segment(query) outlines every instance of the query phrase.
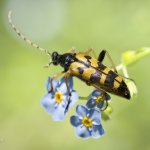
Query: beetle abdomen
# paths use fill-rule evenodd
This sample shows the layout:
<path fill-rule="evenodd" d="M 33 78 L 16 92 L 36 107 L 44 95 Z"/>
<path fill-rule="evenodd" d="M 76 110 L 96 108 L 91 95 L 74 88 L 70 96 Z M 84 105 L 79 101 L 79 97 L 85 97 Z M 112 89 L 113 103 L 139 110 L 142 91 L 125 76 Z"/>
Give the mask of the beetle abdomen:
<path fill-rule="evenodd" d="M 91 84 L 89 85 L 93 85 L 98 88 L 96 89 L 101 89 L 107 92 L 124 97 L 128 99 L 130 99 L 130 94 L 127 86 L 124 81 L 122 77 L 107 67 L 101 64 L 99 68 L 95 68 L 90 66 L 86 66 L 86 65 L 80 62 L 74 62 L 70 65 L 69 69 L 71 74 L 77 77 L 85 82 Z"/>

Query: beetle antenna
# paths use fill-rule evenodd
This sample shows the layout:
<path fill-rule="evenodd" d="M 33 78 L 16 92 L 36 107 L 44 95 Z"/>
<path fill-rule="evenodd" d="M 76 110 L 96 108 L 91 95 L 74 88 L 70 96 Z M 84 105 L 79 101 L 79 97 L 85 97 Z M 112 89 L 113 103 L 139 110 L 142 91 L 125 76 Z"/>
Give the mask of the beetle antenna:
<path fill-rule="evenodd" d="M 49 66 L 54 62 L 50 62 L 43 67 L 45 68 L 49 68 Z"/>
<path fill-rule="evenodd" d="M 51 56 L 51 53 L 46 49 L 45 49 L 34 43 L 21 33 L 16 27 L 13 23 L 12 20 L 12 11 L 9 11 L 8 15 L 8 19 L 9 23 L 13 29 L 17 34 L 19 37 L 20 37 L 27 43 L 33 47 L 40 50 L 40 51 L 44 52 L 48 55 Z"/>

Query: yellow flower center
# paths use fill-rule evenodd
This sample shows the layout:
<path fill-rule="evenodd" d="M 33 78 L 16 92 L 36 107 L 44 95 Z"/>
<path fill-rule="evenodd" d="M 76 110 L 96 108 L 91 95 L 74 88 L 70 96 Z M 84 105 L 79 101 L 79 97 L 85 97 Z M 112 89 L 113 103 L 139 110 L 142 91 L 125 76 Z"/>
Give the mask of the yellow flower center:
<path fill-rule="evenodd" d="M 62 92 L 58 91 L 55 93 L 55 99 L 58 104 L 62 102 L 63 96 Z"/>
<path fill-rule="evenodd" d="M 84 117 L 81 122 L 82 122 L 82 124 L 86 127 L 92 127 L 92 120 L 90 118 L 86 117 Z"/>
<path fill-rule="evenodd" d="M 100 103 L 102 100 L 103 96 L 98 96 L 96 99 L 96 103 Z"/>

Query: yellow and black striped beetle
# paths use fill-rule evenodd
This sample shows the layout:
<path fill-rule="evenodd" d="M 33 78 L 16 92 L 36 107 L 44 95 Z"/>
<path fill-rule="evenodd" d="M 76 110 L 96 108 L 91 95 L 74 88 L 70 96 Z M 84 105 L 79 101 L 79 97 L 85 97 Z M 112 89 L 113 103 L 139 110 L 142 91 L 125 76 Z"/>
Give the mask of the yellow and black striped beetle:
<path fill-rule="evenodd" d="M 113 70 L 109 68 L 102 64 L 102 62 L 106 53 L 106 50 L 102 50 L 100 54 L 99 55 L 98 59 L 89 56 L 89 53 L 93 50 L 91 49 L 83 53 L 74 53 L 76 52 L 61 54 L 63 55 L 56 53 L 58 52 L 53 52 L 51 56 L 52 58 L 52 63 L 55 65 L 61 65 L 64 69 L 65 70 L 61 73 L 66 73 L 70 75 L 75 76 L 83 81 L 88 85 L 92 86 L 101 91 L 109 92 L 110 93 L 123 97 L 127 99 L 130 99 L 130 93 L 128 88 L 122 76 L 118 74 L 116 70 Z"/>
<path fill-rule="evenodd" d="M 59 65 L 63 67 L 65 69 L 60 73 L 56 74 L 53 78 L 54 79 L 61 75 L 62 73 L 66 73 L 64 75 L 67 88 L 69 96 L 71 96 L 71 94 L 69 90 L 67 78 L 69 76 L 74 76 L 80 79 L 86 83 L 87 85 L 92 86 L 98 90 L 105 94 L 107 92 L 129 99 L 131 98 L 131 95 L 128 87 L 127 86 L 123 77 L 116 72 L 115 66 L 110 56 L 106 50 L 102 50 L 98 58 L 94 57 L 91 57 L 90 54 L 92 51 L 94 55 L 94 50 L 90 49 L 83 53 L 77 53 L 76 54 L 75 49 L 72 49 L 68 52 L 63 54 L 59 54 L 58 52 L 49 53 L 46 49 L 42 48 L 25 37 L 15 26 L 12 22 L 11 17 L 11 12 L 9 12 L 8 16 L 9 22 L 11 26 L 20 37 L 26 42 L 36 48 L 42 51 L 49 55 L 52 61 L 47 65 L 47 67 L 51 64 L 55 65 L 55 66 Z M 108 68 L 108 67 L 102 64 L 104 58 L 106 53 L 112 63 L 113 69 Z M 51 81 L 51 90 L 53 90 L 52 79 Z M 68 104 L 69 106 L 69 101 Z"/>

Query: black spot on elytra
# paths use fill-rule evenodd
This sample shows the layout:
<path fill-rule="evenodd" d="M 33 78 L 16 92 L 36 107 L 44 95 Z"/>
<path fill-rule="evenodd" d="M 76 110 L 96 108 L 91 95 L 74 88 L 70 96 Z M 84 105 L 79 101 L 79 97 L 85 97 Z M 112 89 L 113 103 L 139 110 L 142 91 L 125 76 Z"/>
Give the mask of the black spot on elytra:
<path fill-rule="evenodd" d="M 79 72 L 79 74 L 83 74 L 84 70 L 84 68 L 80 67 L 77 68 Z"/>
<path fill-rule="evenodd" d="M 90 79 L 90 81 L 96 83 L 96 82 L 99 83 L 100 79 L 101 73 L 96 71 L 95 73 L 91 74 Z"/>
<path fill-rule="evenodd" d="M 114 81 L 115 79 L 118 75 L 112 71 L 110 70 L 108 73 L 104 84 L 108 87 L 113 88 L 114 84 Z"/>

